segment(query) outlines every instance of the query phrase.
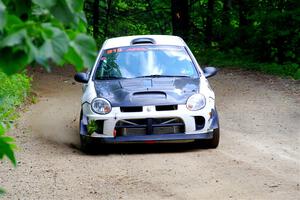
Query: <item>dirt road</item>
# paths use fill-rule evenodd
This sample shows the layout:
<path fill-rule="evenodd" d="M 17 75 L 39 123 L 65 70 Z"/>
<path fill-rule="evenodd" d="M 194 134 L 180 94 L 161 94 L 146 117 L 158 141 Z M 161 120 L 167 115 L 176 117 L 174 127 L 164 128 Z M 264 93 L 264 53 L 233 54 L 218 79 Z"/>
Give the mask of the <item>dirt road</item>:
<path fill-rule="evenodd" d="M 300 83 L 293 81 L 246 71 L 228 69 L 222 70 L 216 77 L 209 79 L 216 93 L 221 125 L 221 139 L 220 146 L 216 150 L 192 148 L 188 145 L 142 146 L 121 147 L 117 150 L 112 150 L 106 154 L 92 156 L 81 153 L 76 147 L 78 143 L 78 121 L 80 106 L 81 85 L 74 82 L 72 78 L 73 74 L 72 70 L 60 69 L 51 74 L 39 72 L 34 73 L 34 90 L 38 96 L 38 103 L 29 106 L 22 112 L 16 127 L 9 134 L 16 138 L 19 149 L 17 153 L 18 167 L 14 168 L 7 160 L 2 161 L 0 168 L 0 186 L 5 188 L 8 192 L 2 199 L 145 199 L 259 199 L 300 199 Z"/>

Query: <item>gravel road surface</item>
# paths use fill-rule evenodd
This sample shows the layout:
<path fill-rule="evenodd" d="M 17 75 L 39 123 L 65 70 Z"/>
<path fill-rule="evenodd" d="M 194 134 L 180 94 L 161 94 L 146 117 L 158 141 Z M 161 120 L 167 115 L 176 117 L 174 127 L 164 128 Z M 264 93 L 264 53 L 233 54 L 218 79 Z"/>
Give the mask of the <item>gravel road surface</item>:
<path fill-rule="evenodd" d="M 7 159 L 1 161 L 0 170 L 0 186 L 5 188 L 7 192 L 3 199 L 120 199 L 160 199 L 196 199 L 279 199 L 290 200 L 300 199 L 300 82 L 242 70 L 232 69 L 222 69 L 210 82 L 216 94 L 220 118 L 221 134 L 220 146 L 216 149 L 195 148 L 191 144 L 111 146 L 108 151 L 97 155 L 85 155 L 78 148 L 78 122 L 80 107 L 81 85 L 73 81 L 74 72 L 70 69 L 55 69 L 51 75 L 35 68 L 32 72 L 33 76 L 33 90 L 37 96 L 37 103 L 27 106 L 20 110 L 20 118 L 9 134 L 15 137 L 19 148 L 16 153 L 18 165 L 15 169 Z"/>

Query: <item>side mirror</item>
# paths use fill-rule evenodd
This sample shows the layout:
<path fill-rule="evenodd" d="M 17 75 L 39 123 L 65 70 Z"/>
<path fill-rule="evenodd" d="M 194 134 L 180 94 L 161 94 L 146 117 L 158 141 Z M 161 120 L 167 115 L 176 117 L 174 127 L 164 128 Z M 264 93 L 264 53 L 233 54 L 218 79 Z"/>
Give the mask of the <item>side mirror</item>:
<path fill-rule="evenodd" d="M 206 67 L 203 69 L 204 75 L 207 79 L 208 78 L 213 76 L 217 74 L 218 70 L 214 67 Z"/>
<path fill-rule="evenodd" d="M 85 73 L 81 73 L 83 72 L 80 73 L 76 73 L 74 77 L 75 81 L 82 83 L 88 83 L 89 78 L 87 74 Z"/>

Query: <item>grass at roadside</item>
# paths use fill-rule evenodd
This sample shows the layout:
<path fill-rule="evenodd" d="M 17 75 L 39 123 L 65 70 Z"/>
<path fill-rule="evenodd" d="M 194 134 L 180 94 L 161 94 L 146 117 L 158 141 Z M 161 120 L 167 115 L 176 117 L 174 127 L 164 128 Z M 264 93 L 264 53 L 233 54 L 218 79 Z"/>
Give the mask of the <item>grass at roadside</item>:
<path fill-rule="evenodd" d="M 222 68 L 223 67 L 231 67 L 242 68 L 251 70 L 260 71 L 264 73 L 276 75 L 281 76 L 286 76 L 298 80 L 300 79 L 300 68 L 299 64 L 295 63 L 286 63 L 282 64 L 272 63 L 264 63 L 256 62 L 252 59 L 236 53 L 224 53 L 219 51 L 213 50 L 197 51 L 196 49 L 195 54 L 198 61 L 201 65 L 209 65 Z"/>
<path fill-rule="evenodd" d="M 9 76 L 0 71 L 0 125 L 6 129 L 8 129 L 16 118 L 17 117 L 16 108 L 18 108 L 25 100 L 28 95 L 29 91 L 31 85 L 30 84 L 31 79 L 23 73 L 24 74 L 16 74 Z"/>

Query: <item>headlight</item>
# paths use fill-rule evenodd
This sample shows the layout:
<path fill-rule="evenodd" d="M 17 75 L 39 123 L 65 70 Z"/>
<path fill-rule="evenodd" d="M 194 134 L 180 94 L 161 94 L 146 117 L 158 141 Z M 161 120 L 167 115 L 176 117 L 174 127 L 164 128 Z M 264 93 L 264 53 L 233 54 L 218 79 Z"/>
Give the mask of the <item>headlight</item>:
<path fill-rule="evenodd" d="M 200 94 L 195 94 L 190 97 L 189 98 L 187 101 L 186 106 L 188 110 L 194 111 L 202 109 L 205 105 L 206 104 L 206 100 L 204 95 Z"/>
<path fill-rule="evenodd" d="M 91 107 L 93 111 L 99 114 L 109 114 L 107 113 L 111 112 L 111 104 L 106 99 L 100 98 L 95 98 L 92 102 Z"/>

